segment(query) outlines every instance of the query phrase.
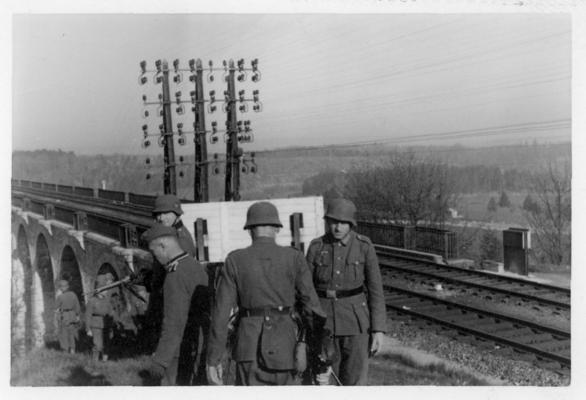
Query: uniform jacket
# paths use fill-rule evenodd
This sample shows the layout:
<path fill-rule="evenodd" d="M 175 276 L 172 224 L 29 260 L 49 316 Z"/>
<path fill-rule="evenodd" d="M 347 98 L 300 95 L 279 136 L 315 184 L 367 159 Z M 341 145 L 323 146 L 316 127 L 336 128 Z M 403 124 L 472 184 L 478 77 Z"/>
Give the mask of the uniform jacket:
<path fill-rule="evenodd" d="M 199 303 L 206 301 L 208 281 L 207 274 L 202 265 L 196 261 L 186 253 L 183 253 L 165 265 L 166 274 L 163 286 L 163 298 L 164 302 L 162 331 L 153 360 L 164 367 L 168 367 L 173 359 L 178 356 L 190 309 L 203 306 Z"/>
<path fill-rule="evenodd" d="M 181 249 L 193 258 L 196 256 L 196 249 L 193 238 L 180 219 L 173 226 L 177 231 L 177 236 Z M 151 292 L 156 292 L 161 290 L 165 279 L 165 267 L 160 264 L 155 258 L 153 264 L 151 283 L 149 281 L 148 286 Z"/>
<path fill-rule="evenodd" d="M 117 320 L 117 316 L 111 302 L 110 297 L 104 294 L 97 294 L 90 298 L 87 304 L 85 313 L 86 317 L 86 328 L 97 328 L 101 329 L 108 328 L 112 321 Z"/>
<path fill-rule="evenodd" d="M 56 303 L 56 308 L 59 314 L 59 318 L 60 322 L 64 325 L 69 325 L 77 323 L 79 320 L 80 308 L 80 304 L 76 294 L 71 291 L 67 291 L 57 296 Z"/>
<path fill-rule="evenodd" d="M 312 273 L 315 287 L 319 290 L 350 290 L 364 285 L 365 292 L 354 296 L 337 299 L 320 298 L 321 304 L 327 314 L 327 320 L 326 327 L 339 336 L 379 331 L 383 333 L 386 329 L 386 317 L 385 304 L 380 271 L 374 247 L 367 237 L 351 231 L 343 240 L 336 242 L 331 234 L 327 234 L 312 241 L 308 249 L 307 260 Z"/>
<path fill-rule="evenodd" d="M 262 237 L 254 239 L 251 246 L 230 253 L 220 271 L 213 308 L 208 350 L 208 365 L 219 365 L 225 351 L 230 313 L 236 307 L 243 309 L 293 307 L 298 300 L 305 308 L 322 316 L 326 316 L 319 304 L 311 279 L 311 275 L 302 253 L 293 248 L 276 245 L 274 238 Z M 274 314 L 265 316 L 255 316 L 241 317 L 237 329 L 234 356 L 235 361 L 255 361 L 258 354 L 271 358 L 271 369 L 285 370 L 294 368 L 293 356 L 296 339 L 296 325 L 290 315 Z"/>
<path fill-rule="evenodd" d="M 186 252 L 192 257 L 196 257 L 196 249 L 193 238 L 187 228 L 183 224 L 181 220 L 178 220 L 173 226 L 177 231 L 177 235 L 181 248 Z"/>

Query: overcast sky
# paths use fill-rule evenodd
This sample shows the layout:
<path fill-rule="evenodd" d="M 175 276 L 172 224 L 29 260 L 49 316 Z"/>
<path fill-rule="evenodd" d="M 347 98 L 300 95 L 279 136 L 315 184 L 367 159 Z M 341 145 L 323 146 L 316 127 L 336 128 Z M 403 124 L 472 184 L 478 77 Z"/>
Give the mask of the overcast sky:
<path fill-rule="evenodd" d="M 245 148 L 254 149 L 377 141 L 418 144 L 459 142 L 474 145 L 533 140 L 570 140 L 571 131 L 571 17 L 566 14 L 389 14 L 371 15 L 300 14 L 274 15 L 214 14 L 154 15 L 15 15 L 13 22 L 13 149 L 60 149 L 84 153 L 143 153 L 141 125 L 147 123 L 151 132 L 158 132 L 159 117 L 141 118 L 143 92 L 153 99 L 161 85 L 138 85 L 139 61 L 146 60 L 152 69 L 155 59 L 180 60 L 184 68 L 192 57 L 221 66 L 223 59 L 258 58 L 263 80 L 236 85 L 249 95 L 257 88 L 265 109 L 261 113 L 247 112 L 238 118 L 250 119 L 256 141 Z M 215 89 L 221 99 L 224 88 L 219 72 L 213 84 L 205 83 L 205 92 Z M 206 116 L 208 125 L 215 120 L 223 128 L 226 115 L 220 111 Z M 181 89 L 184 99 L 191 89 L 187 78 L 180 88 L 171 87 L 172 92 Z M 194 116 L 174 117 L 174 121 L 191 125 Z M 223 151 L 223 143 L 211 147 L 210 151 Z M 178 152 L 192 152 L 191 145 Z"/>

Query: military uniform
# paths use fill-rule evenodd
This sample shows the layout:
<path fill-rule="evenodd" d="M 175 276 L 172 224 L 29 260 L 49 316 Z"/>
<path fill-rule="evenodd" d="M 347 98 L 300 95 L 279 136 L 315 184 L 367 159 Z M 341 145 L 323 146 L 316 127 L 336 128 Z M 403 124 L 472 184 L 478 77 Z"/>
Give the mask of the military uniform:
<path fill-rule="evenodd" d="M 61 349 L 70 352 L 75 352 L 76 342 L 78 335 L 80 308 L 80 304 L 76 294 L 67 289 L 56 297 L 56 308 L 58 327 L 58 336 Z"/>
<path fill-rule="evenodd" d="M 320 315 L 324 315 L 312 284 L 310 273 L 302 253 L 292 248 L 278 246 L 273 238 L 261 237 L 254 239 L 250 247 L 234 251 L 229 254 L 220 272 L 212 314 L 208 353 L 208 365 L 219 365 L 225 350 L 228 331 L 228 321 L 232 308 L 239 307 L 239 321 L 236 334 L 236 345 L 233 352 L 233 357 L 237 364 L 236 384 L 245 385 L 274 384 L 285 384 L 292 383 L 294 364 L 294 349 L 296 342 L 296 324 L 292 317 L 293 308 L 297 298 L 307 308 Z"/>
<path fill-rule="evenodd" d="M 88 301 L 86 308 L 86 329 L 91 332 L 93 343 L 93 358 L 97 361 L 101 355 L 103 360 L 107 360 L 108 356 L 105 349 L 108 345 L 111 338 L 112 330 L 115 322 L 118 322 L 118 317 L 112 305 L 111 298 L 105 292 L 100 292 L 91 297 Z M 103 275 L 99 275 L 97 281 L 98 288 L 104 286 L 105 282 Z M 107 343 L 106 347 L 105 342 Z"/>
<path fill-rule="evenodd" d="M 165 369 L 165 376 L 162 383 L 166 385 L 176 385 L 177 372 L 181 345 L 184 334 L 189 334 L 186 330 L 188 320 L 192 316 L 199 314 L 206 305 L 207 292 L 208 278 L 204 268 L 185 252 L 169 262 L 165 265 L 166 274 L 163 286 L 163 292 L 164 302 L 162 332 L 153 359 L 158 364 Z"/>
<path fill-rule="evenodd" d="M 381 275 L 374 247 L 367 237 L 351 231 L 342 240 L 336 241 L 330 233 L 312 241 L 308 249 L 307 260 L 313 276 L 313 281 L 322 306 L 327 314 L 326 328 L 332 331 L 335 339 L 336 355 L 333 365 L 334 370 L 344 385 L 366 384 L 368 360 L 369 332 L 384 332 L 386 328 L 386 315 Z"/>

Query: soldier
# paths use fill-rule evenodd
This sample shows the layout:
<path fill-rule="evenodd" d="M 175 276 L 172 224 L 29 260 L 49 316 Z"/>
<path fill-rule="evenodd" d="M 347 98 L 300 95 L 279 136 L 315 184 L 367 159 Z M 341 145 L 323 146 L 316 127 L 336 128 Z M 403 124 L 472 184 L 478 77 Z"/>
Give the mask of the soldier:
<path fill-rule="evenodd" d="M 308 249 L 307 260 L 313 275 L 313 281 L 322 306 L 327 312 L 326 328 L 333 332 L 336 352 L 333 362 L 333 369 L 343 385 L 363 385 L 367 384 L 368 356 L 373 355 L 380 350 L 386 327 L 386 315 L 381 275 L 374 247 L 368 238 L 353 231 L 352 227 L 356 226 L 355 214 L 356 208 L 350 200 L 338 198 L 331 201 L 327 208 L 325 218 L 328 232 L 323 236 L 312 241 Z"/>
<path fill-rule="evenodd" d="M 280 246 L 274 241 L 281 225 L 276 207 L 268 202 L 258 202 L 249 207 L 244 228 L 248 230 L 252 240 L 252 246 L 229 253 L 220 272 L 212 313 L 207 359 L 208 382 L 221 385 L 223 373 L 221 363 L 226 347 L 230 312 L 238 306 L 238 320 L 233 358 L 236 362 L 236 385 L 282 385 L 295 383 L 295 352 L 297 327 L 293 315 L 296 300 L 322 320 L 326 315 L 321 308 L 311 281 L 311 275 L 302 253 L 293 248 Z"/>
<path fill-rule="evenodd" d="M 175 195 L 169 194 L 156 197 L 155 206 L 152 212 L 154 219 L 163 225 L 175 228 L 177 232 L 176 234 L 182 249 L 192 257 L 196 257 L 196 248 L 191 234 L 183 224 L 180 217 L 183 213 L 179 199 Z"/>
<path fill-rule="evenodd" d="M 175 385 L 177 376 L 181 342 L 184 336 L 190 334 L 185 329 L 190 315 L 201 314 L 207 305 L 207 291 L 208 279 L 207 274 L 202 265 L 197 262 L 184 251 L 179 242 L 174 228 L 157 223 L 142 235 L 142 239 L 148 243 L 149 249 L 159 263 L 164 266 L 166 273 L 163 285 L 163 297 L 164 303 L 162 332 L 153 359 L 152 372 L 157 376 L 162 377 L 162 385 Z"/>
<path fill-rule="evenodd" d="M 108 361 L 108 355 L 105 349 L 105 340 L 108 346 L 110 338 L 115 323 L 118 323 L 118 316 L 112 306 L 111 300 L 106 291 L 102 291 L 93 295 L 89 300 L 86 307 L 86 323 L 87 335 L 92 337 L 93 342 L 92 355 L 94 361 L 100 361 L 100 356 L 103 361 Z M 96 289 L 103 287 L 107 284 L 107 279 L 106 275 L 101 274 L 96 277 Z"/>
<path fill-rule="evenodd" d="M 187 253 L 193 258 L 196 254 L 196 250 L 192 236 L 182 222 L 180 217 L 183 213 L 180 201 L 175 195 L 169 194 L 157 196 L 152 214 L 155 221 L 165 226 L 174 228 L 181 247 Z M 162 298 L 162 288 L 165 277 L 165 269 L 155 260 L 151 271 L 145 282 L 145 286 L 151 294 L 149 299 L 148 312 L 148 330 L 150 333 L 152 345 L 156 343 L 156 339 L 160 333 L 163 309 Z"/>
<path fill-rule="evenodd" d="M 71 353 L 75 353 L 76 343 L 78 336 L 80 317 L 80 304 L 77 296 L 74 292 L 69 290 L 69 284 L 67 280 L 58 280 L 58 288 L 61 293 L 56 297 L 56 311 L 55 309 L 58 331 L 59 342 L 62 350 Z"/>

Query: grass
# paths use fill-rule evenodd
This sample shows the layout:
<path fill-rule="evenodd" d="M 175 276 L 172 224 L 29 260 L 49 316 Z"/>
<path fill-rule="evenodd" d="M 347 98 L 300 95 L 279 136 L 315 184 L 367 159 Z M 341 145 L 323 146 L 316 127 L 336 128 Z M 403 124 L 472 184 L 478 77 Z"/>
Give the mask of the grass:
<path fill-rule="evenodd" d="M 16 386 L 119 386 L 123 385 L 138 386 L 147 386 L 151 384 L 150 376 L 146 371 L 149 364 L 149 357 L 145 356 L 105 362 L 94 362 L 89 354 L 67 354 L 56 350 L 46 349 L 36 349 L 24 356 L 13 361 L 11 373 L 11 385 Z"/>
<path fill-rule="evenodd" d="M 106 362 L 93 362 L 89 354 L 68 354 L 49 349 L 37 349 L 13 361 L 11 373 L 11 386 L 150 386 L 153 382 L 146 370 L 150 361 L 149 355 Z M 387 343 L 380 355 L 370 360 L 369 385 L 405 385 L 468 386 L 491 385 L 493 382 L 436 358 L 411 349 L 391 346 Z"/>

